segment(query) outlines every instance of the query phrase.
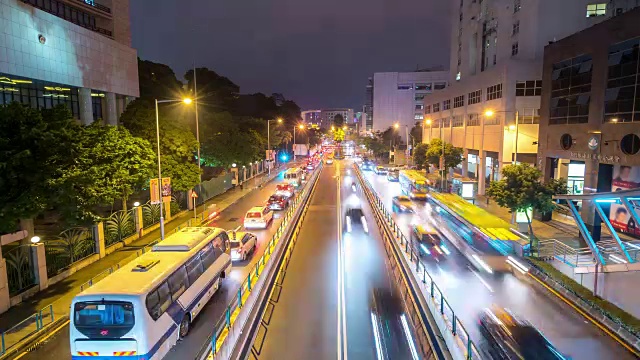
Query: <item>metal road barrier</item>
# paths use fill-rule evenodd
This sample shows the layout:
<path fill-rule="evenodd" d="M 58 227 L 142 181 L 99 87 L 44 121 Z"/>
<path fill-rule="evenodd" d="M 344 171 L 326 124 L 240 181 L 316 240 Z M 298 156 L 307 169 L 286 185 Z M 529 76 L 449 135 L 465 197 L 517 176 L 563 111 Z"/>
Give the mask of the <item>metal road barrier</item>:
<path fill-rule="evenodd" d="M 277 264 L 283 260 L 283 247 L 292 236 L 293 231 L 298 223 L 302 213 L 306 210 L 312 189 L 314 189 L 322 166 L 318 166 L 304 190 L 296 195 L 295 199 L 285 214 L 281 223 L 276 232 L 267 244 L 265 251 L 238 290 L 236 295 L 228 305 L 224 313 L 214 324 L 211 334 L 201 348 L 196 358 L 198 360 L 220 358 L 228 359 L 238 351 L 238 345 L 244 346 L 249 340 L 250 333 L 249 329 L 255 321 L 259 309 L 265 302 L 264 295 L 274 274 L 273 269 L 277 268 Z"/>
<path fill-rule="evenodd" d="M 372 208 L 380 215 L 387 230 L 395 241 L 394 247 L 399 248 L 401 257 L 407 265 L 407 270 L 411 274 L 410 278 L 416 292 L 416 305 L 420 305 L 423 311 L 427 307 L 434 321 L 424 321 L 431 325 L 436 325 L 452 358 L 457 359 L 482 359 L 477 347 L 470 337 L 468 332 L 433 279 L 425 267 L 420 263 L 419 252 L 417 248 L 411 244 L 411 240 L 407 239 L 393 219 L 391 214 L 386 208 L 382 200 L 377 195 L 368 181 L 362 174 L 359 168 L 355 166 L 357 175 L 364 189 Z"/>

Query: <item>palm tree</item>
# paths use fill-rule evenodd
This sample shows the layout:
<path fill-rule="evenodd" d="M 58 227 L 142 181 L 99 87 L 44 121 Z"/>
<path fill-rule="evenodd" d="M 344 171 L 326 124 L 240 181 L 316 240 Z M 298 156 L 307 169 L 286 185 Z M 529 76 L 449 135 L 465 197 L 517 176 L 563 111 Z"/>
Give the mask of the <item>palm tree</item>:
<path fill-rule="evenodd" d="M 288 145 L 292 140 L 292 133 L 288 131 L 284 131 L 282 134 L 282 142 L 285 143 L 285 149 L 288 149 Z"/>

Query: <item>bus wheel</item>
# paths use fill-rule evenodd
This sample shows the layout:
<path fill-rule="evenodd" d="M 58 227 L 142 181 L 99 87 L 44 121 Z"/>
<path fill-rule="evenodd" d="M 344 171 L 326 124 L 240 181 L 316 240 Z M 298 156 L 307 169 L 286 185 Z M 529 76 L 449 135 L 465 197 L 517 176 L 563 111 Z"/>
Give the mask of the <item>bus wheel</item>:
<path fill-rule="evenodd" d="M 186 314 L 183 318 L 180 324 L 179 331 L 179 337 L 180 339 L 184 339 L 187 335 L 190 329 L 190 315 Z"/>

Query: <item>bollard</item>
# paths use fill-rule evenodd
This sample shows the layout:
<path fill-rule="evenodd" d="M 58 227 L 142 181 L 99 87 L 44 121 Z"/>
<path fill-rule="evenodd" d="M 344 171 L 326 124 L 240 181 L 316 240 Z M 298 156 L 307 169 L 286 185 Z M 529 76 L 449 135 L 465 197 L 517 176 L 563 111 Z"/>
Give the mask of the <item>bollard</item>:
<path fill-rule="evenodd" d="M 431 287 L 430 285 L 431 289 L 430 291 L 431 293 L 431 297 L 434 298 L 434 283 L 435 282 L 431 281 Z"/>
<path fill-rule="evenodd" d="M 5 336 L 3 331 L 1 334 L 0 332 L 0 343 L 1 341 L 0 348 L 0 354 L 4 354 L 5 352 Z"/>
<path fill-rule="evenodd" d="M 214 328 L 212 335 L 212 343 L 211 341 L 212 347 L 212 354 L 215 355 L 216 353 L 217 338 L 216 335 L 216 329 Z"/>
<path fill-rule="evenodd" d="M 238 304 L 239 308 L 242 308 L 243 304 L 242 303 L 242 287 L 240 287 L 240 289 L 238 291 Z"/>
<path fill-rule="evenodd" d="M 49 306 L 51 318 L 51 319 L 52 324 L 55 320 L 55 318 L 52 305 L 51 303 Z"/>
<path fill-rule="evenodd" d="M 444 297 L 442 293 L 440 293 L 440 311 L 443 316 L 444 314 Z"/>
<path fill-rule="evenodd" d="M 468 339 L 467 342 L 467 359 L 470 360 L 472 359 L 472 350 L 471 339 Z"/>
<path fill-rule="evenodd" d="M 261 257 L 256 265 L 255 269 L 255 273 L 256 279 L 259 275 L 259 272 L 260 262 L 262 259 L 262 257 Z"/>
<path fill-rule="evenodd" d="M 231 309 L 230 304 L 227 308 L 226 313 L 226 317 L 227 329 L 230 329 L 231 324 L 230 323 Z"/>
<path fill-rule="evenodd" d="M 249 273 L 248 276 L 248 291 L 251 291 L 251 273 Z"/>
<path fill-rule="evenodd" d="M 454 335 L 458 335 L 456 333 L 456 323 L 457 323 L 455 314 L 452 309 L 453 319 L 452 334 Z"/>

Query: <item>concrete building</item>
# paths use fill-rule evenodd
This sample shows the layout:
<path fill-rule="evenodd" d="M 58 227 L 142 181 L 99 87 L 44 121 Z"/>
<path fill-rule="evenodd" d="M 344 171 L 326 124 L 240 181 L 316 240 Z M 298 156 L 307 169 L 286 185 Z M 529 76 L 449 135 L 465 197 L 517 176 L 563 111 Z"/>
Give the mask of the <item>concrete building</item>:
<path fill-rule="evenodd" d="M 547 179 L 554 177 L 568 179 L 569 192 L 575 195 L 640 188 L 640 96 L 636 93 L 640 86 L 640 9 L 637 8 L 545 47 L 542 80 L 542 92 L 538 157 L 538 164 Z M 636 236 L 640 235 L 640 227 L 633 224 L 629 213 L 622 204 L 610 204 L 610 217 L 612 225 L 620 231 Z M 599 227 L 599 222 L 594 219 L 595 212 L 592 204 L 582 204 L 581 214 L 588 228 Z"/>
<path fill-rule="evenodd" d="M 369 77 L 367 83 L 365 97 L 365 104 L 363 110 L 364 113 L 366 113 L 366 120 L 364 123 L 364 128 L 365 132 L 373 132 L 373 77 Z"/>
<path fill-rule="evenodd" d="M 37 108 L 50 108 L 61 103 L 67 105 L 75 117 L 86 125 L 99 119 L 105 123 L 115 125 L 130 98 L 139 96 L 137 53 L 131 46 L 129 0 L 1 0 L 0 5 L 0 105 L 16 101 Z"/>
<path fill-rule="evenodd" d="M 367 130 L 366 129 L 366 125 L 368 120 L 368 116 L 366 112 L 362 111 L 361 112 L 357 112 L 354 114 L 354 118 L 352 123 L 349 125 L 355 130 L 353 131 L 358 131 L 359 134 L 365 134 Z"/>
<path fill-rule="evenodd" d="M 303 122 L 307 124 L 311 124 L 320 126 L 322 121 L 321 110 L 306 110 L 308 111 L 303 111 L 302 110 L 301 115 Z"/>
<path fill-rule="evenodd" d="M 636 1 L 618 0 L 599 3 L 588 0 L 561 1 L 553 0 L 492 0 L 478 1 L 465 0 L 453 2 L 450 63 L 451 75 L 448 88 L 424 97 L 425 119 L 430 119 L 430 125 L 425 124 L 423 139 L 428 142 L 433 138 L 441 138 L 465 150 L 465 160 L 457 171 L 467 176 L 478 179 L 478 193 L 484 194 L 486 180 L 498 178 L 503 165 L 514 161 L 517 147 L 517 161 L 534 163 L 536 159 L 542 73 L 542 61 L 544 46 L 620 13 L 635 5 Z M 486 110 L 492 110 L 493 116 L 485 116 Z M 516 111 L 519 116 L 516 124 Z"/>
<path fill-rule="evenodd" d="M 373 101 L 372 110 L 372 130 L 377 131 L 383 131 L 397 123 L 403 126 L 413 127 L 416 121 L 422 121 L 424 117 L 422 98 L 436 90 L 444 89 L 449 75 L 449 71 L 432 71 L 426 70 L 414 72 L 389 72 L 375 73 L 373 77 L 372 92 Z"/>
<path fill-rule="evenodd" d="M 322 109 L 321 111 L 322 123 L 321 127 L 329 129 L 333 123 L 335 115 L 341 114 L 344 119 L 345 124 L 352 123 L 354 116 L 354 110 L 350 108 L 336 108 L 332 109 Z"/>

